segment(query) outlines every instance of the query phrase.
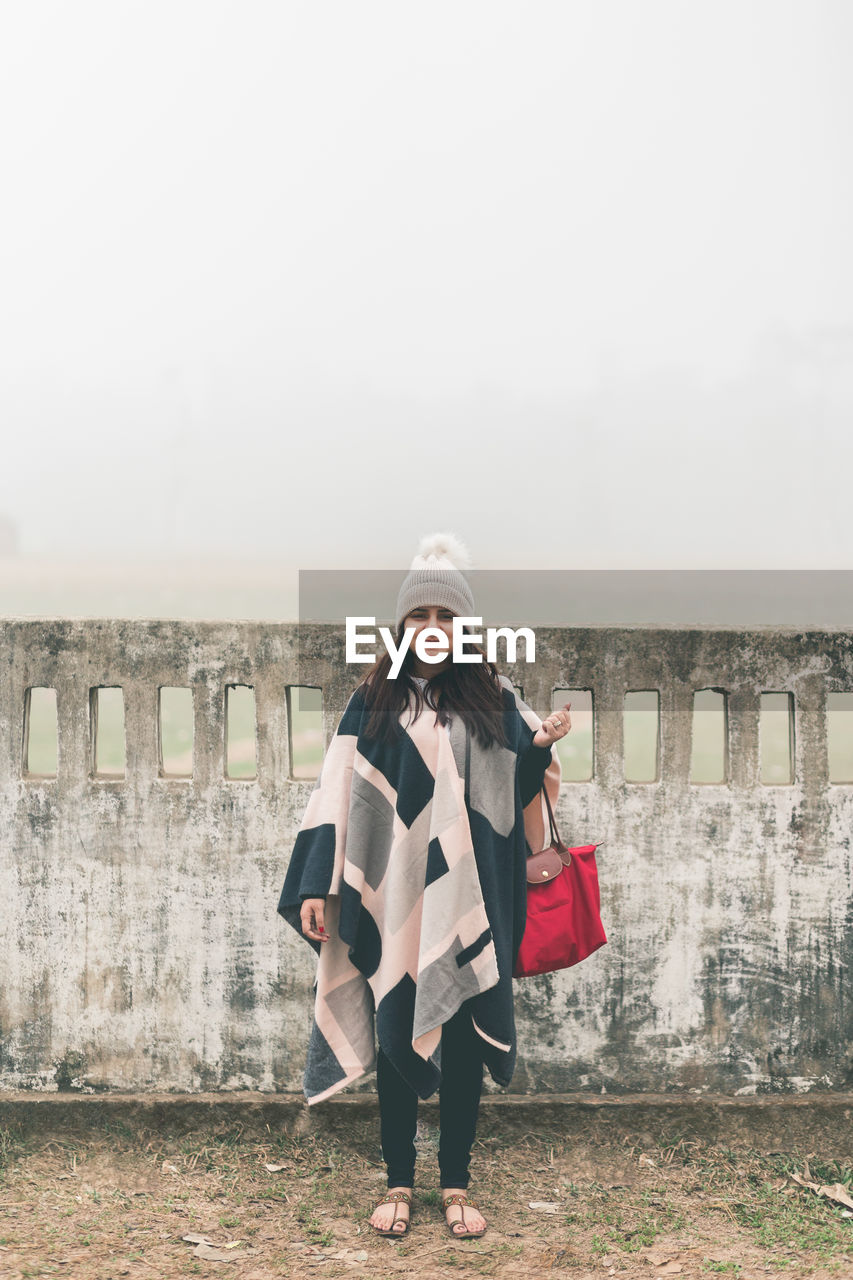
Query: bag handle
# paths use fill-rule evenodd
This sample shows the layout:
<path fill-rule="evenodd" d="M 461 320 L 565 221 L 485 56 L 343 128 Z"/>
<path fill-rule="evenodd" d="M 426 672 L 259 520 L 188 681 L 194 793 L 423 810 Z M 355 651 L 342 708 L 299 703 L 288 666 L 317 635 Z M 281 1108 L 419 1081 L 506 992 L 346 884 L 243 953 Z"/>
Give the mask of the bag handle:
<path fill-rule="evenodd" d="M 549 832 L 551 840 L 551 846 L 562 852 L 568 853 L 568 849 L 562 841 L 558 832 L 549 796 L 543 780 L 541 789 L 544 795 L 549 819 Z M 466 727 L 464 787 L 464 796 L 466 803 L 470 803 L 470 769 L 471 745 L 470 730 Z M 604 842 L 598 841 L 595 847 Z"/>
<path fill-rule="evenodd" d="M 567 847 L 563 843 L 558 832 L 550 800 L 547 790 L 543 781 L 542 787 L 548 814 L 551 843 L 552 847 L 556 847 L 560 851 L 567 851 Z"/>

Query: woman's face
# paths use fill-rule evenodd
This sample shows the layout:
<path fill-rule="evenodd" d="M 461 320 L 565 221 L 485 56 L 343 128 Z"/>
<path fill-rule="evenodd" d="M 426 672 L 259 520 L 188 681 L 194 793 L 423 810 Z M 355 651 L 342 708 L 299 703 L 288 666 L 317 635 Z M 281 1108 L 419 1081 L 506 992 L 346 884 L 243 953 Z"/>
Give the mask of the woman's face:
<path fill-rule="evenodd" d="M 415 633 L 411 640 L 411 651 L 413 655 L 413 666 L 416 674 L 426 676 L 432 675 L 444 670 L 452 660 L 452 624 L 455 614 L 445 606 L 430 605 L 417 607 L 404 618 L 403 630 L 414 629 Z M 448 638 L 447 652 L 440 662 L 422 663 L 415 652 L 415 645 L 419 633 L 425 630 L 436 630 L 444 633 Z M 437 641 L 428 641 L 424 643 L 428 652 L 437 652 Z"/>

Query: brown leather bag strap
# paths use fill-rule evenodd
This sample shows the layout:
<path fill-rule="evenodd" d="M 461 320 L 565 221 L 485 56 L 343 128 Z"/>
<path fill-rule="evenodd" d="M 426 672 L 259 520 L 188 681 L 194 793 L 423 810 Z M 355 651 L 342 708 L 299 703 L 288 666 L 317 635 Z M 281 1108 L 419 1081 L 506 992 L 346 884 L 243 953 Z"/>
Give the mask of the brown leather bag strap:
<path fill-rule="evenodd" d="M 557 828 L 549 796 L 545 785 L 543 781 L 542 789 L 545 799 L 549 821 L 551 844 L 560 849 L 565 849 L 566 847 L 560 838 Z"/>

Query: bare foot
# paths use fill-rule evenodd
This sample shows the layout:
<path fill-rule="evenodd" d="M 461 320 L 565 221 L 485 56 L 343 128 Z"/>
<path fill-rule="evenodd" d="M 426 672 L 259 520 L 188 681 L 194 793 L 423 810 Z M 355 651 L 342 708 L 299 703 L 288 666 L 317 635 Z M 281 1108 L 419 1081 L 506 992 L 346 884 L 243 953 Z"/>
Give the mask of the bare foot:
<path fill-rule="evenodd" d="M 480 1211 L 471 1204 L 461 1205 L 455 1204 L 446 1207 L 445 1212 L 446 1219 L 454 1234 L 462 1236 L 469 1232 L 479 1232 L 485 1229 L 487 1224 Z M 442 1188 L 441 1194 L 443 1206 L 449 1197 L 458 1195 L 467 1197 L 467 1190 L 459 1188 Z"/>
<path fill-rule="evenodd" d="M 369 1224 L 379 1231 L 387 1231 L 391 1229 L 396 1210 L 397 1217 L 393 1228 L 395 1233 L 404 1234 L 409 1220 L 409 1205 L 403 1200 L 379 1204 L 369 1219 Z M 392 1187 L 385 1193 L 390 1196 L 397 1192 L 403 1192 L 411 1197 L 413 1188 L 409 1187 Z"/>

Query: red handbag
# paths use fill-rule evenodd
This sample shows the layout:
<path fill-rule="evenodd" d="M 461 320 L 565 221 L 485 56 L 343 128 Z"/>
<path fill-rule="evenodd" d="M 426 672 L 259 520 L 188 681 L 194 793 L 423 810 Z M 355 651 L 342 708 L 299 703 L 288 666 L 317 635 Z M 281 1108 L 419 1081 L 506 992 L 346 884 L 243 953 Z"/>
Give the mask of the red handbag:
<path fill-rule="evenodd" d="M 543 786 L 550 824 L 551 845 L 539 852 L 530 854 L 527 859 L 527 923 L 513 971 L 513 977 L 532 976 L 574 966 L 607 942 L 600 916 L 600 898 L 595 851 L 603 842 L 568 848 L 560 840 L 547 791 Z"/>

